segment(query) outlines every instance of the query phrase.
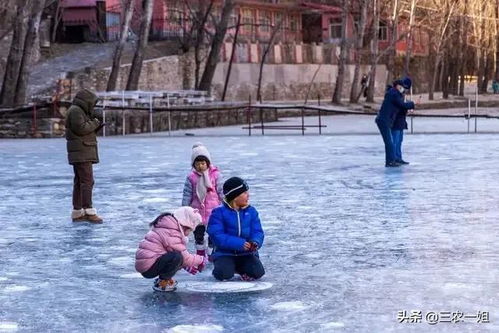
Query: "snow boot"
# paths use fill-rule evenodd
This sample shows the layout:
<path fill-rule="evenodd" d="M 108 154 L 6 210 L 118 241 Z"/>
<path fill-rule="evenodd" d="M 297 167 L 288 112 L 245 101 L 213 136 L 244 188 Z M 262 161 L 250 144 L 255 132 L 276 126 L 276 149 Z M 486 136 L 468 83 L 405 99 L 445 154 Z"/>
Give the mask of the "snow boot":
<path fill-rule="evenodd" d="M 99 224 L 103 223 L 103 219 L 97 215 L 97 212 L 95 208 L 86 208 L 85 211 L 85 215 L 86 221 L 91 222 L 89 223 Z"/>
<path fill-rule="evenodd" d="M 257 280 L 255 278 L 251 277 L 246 274 L 241 274 L 240 277 L 242 281 L 246 281 L 248 282 Z"/>
<path fill-rule="evenodd" d="M 172 278 L 168 279 L 164 279 L 156 278 L 153 286 L 153 290 L 160 292 L 168 292 L 175 291 L 178 283 L 173 279 Z"/>
<path fill-rule="evenodd" d="M 207 251 L 206 251 L 208 256 L 208 260 L 209 262 L 213 262 L 213 256 L 212 258 L 213 249 L 212 247 L 208 247 Z"/>
<path fill-rule="evenodd" d="M 86 218 L 84 209 L 81 209 L 77 210 L 73 210 L 71 214 L 72 221 L 75 222 L 86 222 Z"/>

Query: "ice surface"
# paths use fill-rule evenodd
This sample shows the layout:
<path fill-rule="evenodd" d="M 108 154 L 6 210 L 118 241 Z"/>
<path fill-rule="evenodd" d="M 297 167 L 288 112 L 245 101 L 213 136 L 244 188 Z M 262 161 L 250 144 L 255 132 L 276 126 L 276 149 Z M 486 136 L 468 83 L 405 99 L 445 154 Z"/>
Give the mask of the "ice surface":
<path fill-rule="evenodd" d="M 384 169 L 383 146 L 379 135 L 280 136 L 137 137 L 101 138 L 99 146 L 101 163 L 95 166 L 95 206 L 106 221 L 101 226 L 70 222 L 72 169 L 67 165 L 65 139 L 39 140 L 0 140 L 0 329 L 32 332 L 165 332 L 176 329 L 199 331 L 220 329 L 227 332 L 499 332 L 499 296 L 499 204 L 499 138 L 491 134 L 467 135 L 405 135 L 404 156 L 412 164 L 398 169 Z M 250 185 L 250 199 L 259 212 L 267 236 L 260 256 L 267 272 L 262 281 L 274 284 L 272 288 L 252 293 L 199 293 L 186 290 L 160 295 L 152 291 L 153 281 L 142 278 L 134 270 L 134 250 L 148 229 L 148 224 L 160 213 L 177 207 L 181 201 L 183 184 L 189 169 L 192 143 L 203 141 L 210 150 L 214 164 L 220 167 L 225 177 L 242 175 Z M 440 323 L 436 325 L 397 323 L 397 311 L 461 311 L 467 314 L 490 311 L 490 323 Z M 194 277 L 182 271 L 175 278 L 181 282 L 215 281 L 210 273 L 211 263 L 207 270 Z"/>
<path fill-rule="evenodd" d="M 180 289 L 184 289 L 195 292 L 218 293 L 229 293 L 261 291 L 272 288 L 272 283 L 266 282 L 242 282 L 228 281 L 224 282 L 204 281 L 190 281 L 180 283 L 178 287 Z"/>
<path fill-rule="evenodd" d="M 13 332 L 18 330 L 18 324 L 14 322 L 0 322 L 0 332 Z"/>
<path fill-rule="evenodd" d="M 223 332 L 223 327 L 219 325 L 179 325 L 167 330 L 167 333 L 212 333 Z"/>

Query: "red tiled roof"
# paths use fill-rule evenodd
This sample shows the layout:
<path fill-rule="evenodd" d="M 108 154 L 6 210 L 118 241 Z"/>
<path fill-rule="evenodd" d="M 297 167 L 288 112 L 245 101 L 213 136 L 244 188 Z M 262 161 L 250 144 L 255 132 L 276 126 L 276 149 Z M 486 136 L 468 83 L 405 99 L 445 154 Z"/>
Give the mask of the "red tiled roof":
<path fill-rule="evenodd" d="M 86 22 L 92 22 L 92 21 L 96 22 L 97 18 L 95 9 L 90 8 L 68 8 L 63 12 L 62 19 L 66 25 L 70 24 L 74 24 Z"/>

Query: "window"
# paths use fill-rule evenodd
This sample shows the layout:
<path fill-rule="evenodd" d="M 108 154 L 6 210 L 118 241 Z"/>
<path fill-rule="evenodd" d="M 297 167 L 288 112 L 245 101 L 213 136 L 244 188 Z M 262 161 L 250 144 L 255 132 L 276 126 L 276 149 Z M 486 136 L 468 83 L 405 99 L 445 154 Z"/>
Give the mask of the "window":
<path fill-rule="evenodd" d="M 291 32 L 294 32 L 298 31 L 298 20 L 296 16 L 290 16 L 290 28 Z"/>
<path fill-rule="evenodd" d="M 259 12 L 260 17 L 259 18 L 259 31 L 262 32 L 270 32 L 271 28 L 272 20 L 271 13 L 269 12 Z"/>
<path fill-rule="evenodd" d="M 285 30 L 286 26 L 285 27 L 286 22 L 284 17 L 282 13 L 280 12 L 275 12 L 274 15 L 274 26 L 276 26 L 280 25 L 280 29 L 283 30 Z"/>
<path fill-rule="evenodd" d="M 379 29 L 378 34 L 379 41 L 387 41 L 388 39 L 388 28 L 386 23 L 380 21 L 379 25 Z"/>
<path fill-rule="evenodd" d="M 252 33 L 254 28 L 255 20 L 254 11 L 250 9 L 243 9 L 242 12 L 242 16 L 243 32 L 246 33 Z"/>
<path fill-rule="evenodd" d="M 174 25 L 178 25 L 182 26 L 183 22 L 182 23 L 183 19 L 182 11 L 180 6 L 176 1 L 169 6 L 167 10 L 168 14 L 168 20 L 170 24 Z"/>
<path fill-rule="evenodd" d="M 330 30 L 330 38 L 335 39 L 341 39 L 341 35 L 342 21 L 341 17 L 334 17 L 329 20 Z"/>

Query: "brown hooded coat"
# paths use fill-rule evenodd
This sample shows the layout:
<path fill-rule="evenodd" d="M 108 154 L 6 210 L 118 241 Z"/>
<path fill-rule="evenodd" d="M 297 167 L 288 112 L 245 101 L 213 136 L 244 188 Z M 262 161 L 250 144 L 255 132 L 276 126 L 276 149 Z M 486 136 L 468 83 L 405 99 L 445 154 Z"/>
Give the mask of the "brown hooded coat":
<path fill-rule="evenodd" d="M 78 92 L 74 99 L 71 107 L 69 108 L 66 120 L 66 132 L 68 159 L 69 164 L 85 162 L 99 163 L 96 132 L 100 127 L 100 121 L 94 117 L 93 110 L 98 98 L 94 93 L 84 88 Z"/>

